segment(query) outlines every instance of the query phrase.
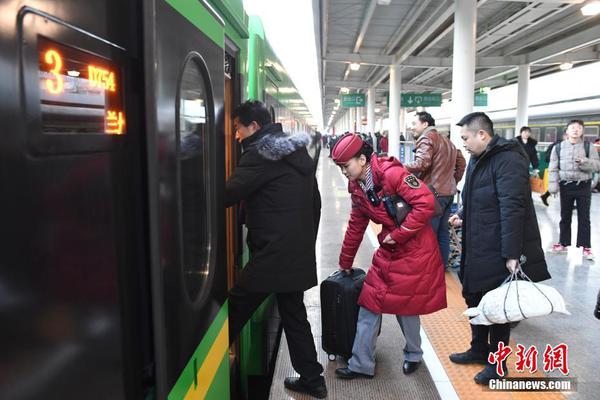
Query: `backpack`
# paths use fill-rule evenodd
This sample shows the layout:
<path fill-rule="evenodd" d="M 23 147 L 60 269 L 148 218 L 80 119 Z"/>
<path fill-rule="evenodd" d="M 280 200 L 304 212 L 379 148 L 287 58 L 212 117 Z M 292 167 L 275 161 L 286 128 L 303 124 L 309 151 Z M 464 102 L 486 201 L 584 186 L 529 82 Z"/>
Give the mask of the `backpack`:
<path fill-rule="evenodd" d="M 554 147 L 554 149 L 556 150 L 557 158 L 557 163 L 559 171 L 560 169 L 560 159 L 561 143 L 563 142 L 558 142 Z M 584 146 L 586 158 L 589 158 L 590 150 L 590 142 L 588 142 L 584 141 Z"/>

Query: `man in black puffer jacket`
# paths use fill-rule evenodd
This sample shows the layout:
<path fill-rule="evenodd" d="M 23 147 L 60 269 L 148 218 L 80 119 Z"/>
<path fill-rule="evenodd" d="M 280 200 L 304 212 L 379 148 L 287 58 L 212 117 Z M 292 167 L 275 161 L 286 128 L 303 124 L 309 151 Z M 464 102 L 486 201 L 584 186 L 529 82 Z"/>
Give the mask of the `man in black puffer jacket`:
<path fill-rule="evenodd" d="M 300 374 L 300 378 L 286 378 L 284 384 L 287 389 L 305 393 L 322 399 L 327 396 L 325 381 L 321 375 L 323 368 L 317 360 L 317 354 L 303 299 L 304 291 L 317 284 L 315 242 L 320 212 L 320 197 L 316 185 L 314 161 L 310 157 L 306 148 L 310 140 L 309 134 L 285 135 L 280 123 L 271 123 L 271 116 L 264 104 L 258 101 L 247 101 L 237 108 L 234 114 L 235 137 L 241 142 L 243 150 L 238 166 L 226 184 L 225 201 L 227 207 L 244 200 L 250 259 L 229 295 L 230 342 L 234 340 L 256 309 L 271 293 L 275 293 L 294 369 Z"/>
<path fill-rule="evenodd" d="M 463 296 L 468 307 L 476 307 L 485 293 L 498 287 L 518 265 L 519 259 L 523 254 L 528 260 L 522 269 L 535 282 L 550 278 L 541 245 L 540 235 L 532 200 L 528 169 L 529 159 L 519 144 L 494 135 L 493 123 L 485 113 L 477 112 L 465 116 L 457 125 L 462 127 L 461 134 L 466 149 L 471 155 L 462 194 L 463 200 L 463 210 L 449 220 L 456 226 L 463 225 L 461 265 L 459 275 L 461 280 Z M 478 363 L 486 365 L 489 352 L 496 352 L 500 341 L 508 345 L 510 334 L 510 324 L 494 324 L 489 326 L 481 325 L 471 325 L 472 335 L 471 348 L 465 352 L 450 354 L 451 361 L 462 364 Z M 487 385 L 490 379 L 498 378 L 494 365 L 488 364 L 475 378 L 475 382 Z"/>

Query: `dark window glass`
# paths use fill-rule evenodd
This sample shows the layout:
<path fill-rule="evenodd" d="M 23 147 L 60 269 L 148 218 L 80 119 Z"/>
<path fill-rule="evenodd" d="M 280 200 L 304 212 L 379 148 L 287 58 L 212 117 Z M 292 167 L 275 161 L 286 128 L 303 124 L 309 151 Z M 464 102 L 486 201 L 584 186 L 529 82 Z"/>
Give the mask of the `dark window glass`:
<path fill-rule="evenodd" d="M 181 191 L 180 196 L 182 238 L 181 241 L 184 282 L 189 298 L 192 302 L 196 301 L 209 275 L 210 231 L 209 227 L 210 217 L 208 201 L 208 188 L 209 166 L 208 162 L 209 118 L 206 87 L 200 60 L 193 57 L 188 60 L 181 79 L 179 110 L 179 149 L 178 153 Z"/>

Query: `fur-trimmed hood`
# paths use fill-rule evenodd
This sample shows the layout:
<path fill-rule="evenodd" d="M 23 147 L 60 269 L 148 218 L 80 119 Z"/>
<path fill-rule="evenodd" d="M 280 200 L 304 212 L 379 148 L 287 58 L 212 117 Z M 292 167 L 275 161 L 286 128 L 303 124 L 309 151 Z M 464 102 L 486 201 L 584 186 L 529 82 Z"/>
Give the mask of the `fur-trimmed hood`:
<path fill-rule="evenodd" d="M 283 132 L 281 124 L 277 123 L 266 124 L 259 132 L 248 138 L 251 142 L 247 148 L 247 150 L 255 149 L 261 157 L 270 161 L 277 161 L 282 160 L 291 165 L 301 173 L 305 175 L 313 172 L 313 164 L 306 150 L 306 146 L 310 143 L 310 137 L 307 133 L 301 132 L 293 135 L 289 135 Z"/>

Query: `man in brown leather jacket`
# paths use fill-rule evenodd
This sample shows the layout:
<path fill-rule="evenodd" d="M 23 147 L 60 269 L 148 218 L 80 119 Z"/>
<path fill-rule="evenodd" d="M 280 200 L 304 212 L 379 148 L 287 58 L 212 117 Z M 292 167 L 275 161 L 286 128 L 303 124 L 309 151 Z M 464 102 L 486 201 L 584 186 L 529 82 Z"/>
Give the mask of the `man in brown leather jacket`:
<path fill-rule="evenodd" d="M 418 112 L 413 123 L 413 136 L 416 141 L 414 161 L 405 164 L 406 168 L 427 184 L 431 184 L 437 192 L 439 201 L 443 209 L 443 213 L 433 218 L 431 222 L 437 237 L 444 265 L 447 266 L 449 251 L 449 230 L 448 221 L 453 197 L 457 190 L 457 184 L 464 174 L 466 162 L 462 154 L 447 137 L 438 133 L 435 127 L 435 120 L 428 112 Z"/>

